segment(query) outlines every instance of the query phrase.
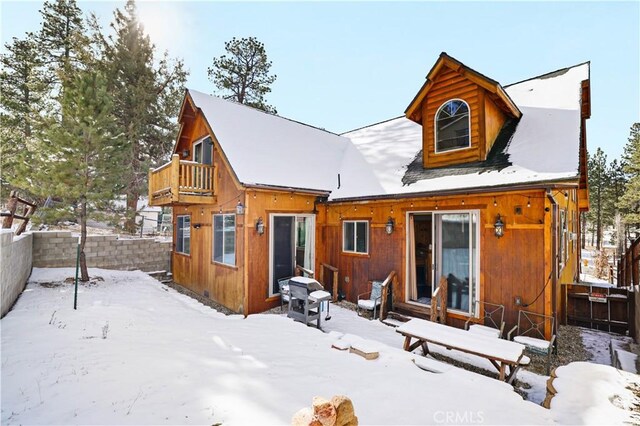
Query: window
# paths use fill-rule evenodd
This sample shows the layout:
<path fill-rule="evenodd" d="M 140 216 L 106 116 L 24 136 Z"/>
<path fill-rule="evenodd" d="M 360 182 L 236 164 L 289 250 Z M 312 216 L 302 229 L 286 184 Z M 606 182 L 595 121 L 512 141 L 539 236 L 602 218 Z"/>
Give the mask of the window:
<path fill-rule="evenodd" d="M 366 221 L 343 221 L 343 251 L 346 252 L 359 253 L 368 254 L 368 226 L 370 224 Z"/>
<path fill-rule="evenodd" d="M 235 261 L 235 214 L 221 214 L 213 216 L 214 229 L 213 244 L 213 261 L 219 263 L 235 266 L 236 262 Z"/>
<path fill-rule="evenodd" d="M 177 233 L 176 248 L 176 252 L 186 254 L 190 254 L 190 215 L 182 215 L 177 217 Z"/>
<path fill-rule="evenodd" d="M 435 117 L 435 152 L 438 153 L 470 147 L 470 115 L 467 103 L 461 100 L 449 100 L 442 105 L 438 110 Z"/>

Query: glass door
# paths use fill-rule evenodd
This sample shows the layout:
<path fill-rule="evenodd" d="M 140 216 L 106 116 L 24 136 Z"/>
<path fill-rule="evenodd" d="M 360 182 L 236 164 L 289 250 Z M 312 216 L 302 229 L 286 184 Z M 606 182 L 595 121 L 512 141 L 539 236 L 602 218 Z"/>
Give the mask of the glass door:
<path fill-rule="evenodd" d="M 296 264 L 312 271 L 314 266 L 314 215 L 298 215 L 274 214 L 270 217 L 270 275 L 269 296 L 279 294 L 278 279 L 294 276 Z"/>
<path fill-rule="evenodd" d="M 441 277 L 446 277 L 448 284 L 447 304 L 450 309 L 472 313 L 475 309 L 475 305 L 478 270 L 478 225 L 478 212 L 452 212 L 434 214 L 434 245 L 436 249 L 435 257 L 434 290 L 437 286 Z"/>

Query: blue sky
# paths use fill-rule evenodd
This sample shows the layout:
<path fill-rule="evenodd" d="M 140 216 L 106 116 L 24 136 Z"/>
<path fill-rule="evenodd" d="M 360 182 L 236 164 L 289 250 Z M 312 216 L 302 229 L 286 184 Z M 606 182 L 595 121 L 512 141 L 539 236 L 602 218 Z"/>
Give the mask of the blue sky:
<path fill-rule="evenodd" d="M 264 43 L 278 78 L 267 99 L 281 115 L 339 133 L 401 115 L 421 86 L 427 73 L 442 51 L 505 85 L 578 63 L 591 61 L 592 117 L 586 125 L 590 153 L 601 146 L 611 159 L 620 157 L 633 122 L 640 121 L 640 2 L 407 2 L 403 3 L 369 2 L 284 2 L 268 3 L 191 1 L 187 2 L 145 1 L 138 3 L 139 13 L 151 38 L 160 50 L 168 50 L 171 56 L 183 58 L 190 73 L 188 87 L 210 93 L 216 90 L 206 77 L 212 58 L 224 54 L 224 42 L 234 37 L 254 36 Z M 1 1 L 2 43 L 39 28 L 41 1 Z M 125 2 L 80 2 L 84 13 L 95 11 L 107 27 L 114 9 Z"/>

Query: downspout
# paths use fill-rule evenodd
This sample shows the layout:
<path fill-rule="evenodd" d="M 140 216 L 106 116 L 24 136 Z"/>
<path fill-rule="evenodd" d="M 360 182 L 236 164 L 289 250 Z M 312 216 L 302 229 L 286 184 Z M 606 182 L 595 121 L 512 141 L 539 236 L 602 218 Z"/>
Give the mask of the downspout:
<path fill-rule="evenodd" d="M 554 319 L 554 327 L 552 333 L 557 335 L 558 324 L 557 311 L 557 296 L 558 274 L 558 269 L 557 230 L 558 204 L 554 197 L 550 188 L 546 188 L 546 194 L 552 205 L 551 235 L 552 245 L 551 249 L 552 273 L 551 279 L 552 287 L 552 315 Z M 557 354 L 557 338 L 556 341 L 556 348 L 554 349 Z"/>

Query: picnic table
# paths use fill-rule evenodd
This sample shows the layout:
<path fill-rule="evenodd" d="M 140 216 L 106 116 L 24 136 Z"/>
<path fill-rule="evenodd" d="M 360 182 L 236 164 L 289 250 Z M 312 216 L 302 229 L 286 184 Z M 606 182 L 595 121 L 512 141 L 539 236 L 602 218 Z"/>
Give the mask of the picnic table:
<path fill-rule="evenodd" d="M 421 346 L 425 356 L 429 353 L 428 343 L 435 344 L 488 359 L 499 372 L 499 379 L 508 383 L 512 382 L 519 368 L 527 363 L 524 354 L 525 346 L 521 344 L 478 333 L 472 333 L 468 331 L 441 324 L 420 319 L 414 318 L 398 327 L 396 331 L 405 337 L 403 349 L 410 352 Z"/>

